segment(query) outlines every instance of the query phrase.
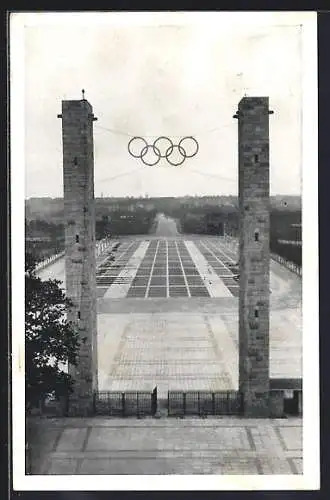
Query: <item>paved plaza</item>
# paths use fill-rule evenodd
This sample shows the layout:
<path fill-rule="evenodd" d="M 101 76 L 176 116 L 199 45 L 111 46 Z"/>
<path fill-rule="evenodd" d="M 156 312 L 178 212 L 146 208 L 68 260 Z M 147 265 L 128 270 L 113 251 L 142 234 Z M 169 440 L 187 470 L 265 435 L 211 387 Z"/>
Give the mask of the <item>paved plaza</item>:
<path fill-rule="evenodd" d="M 238 388 L 238 310 L 237 241 L 222 237 L 183 236 L 179 235 L 162 237 L 154 235 L 113 239 L 105 253 L 97 258 L 97 300 L 99 390 L 151 390 L 157 385 L 159 399 L 166 398 L 167 390 L 226 390 Z M 34 448 L 34 473 L 53 474 L 302 474 L 302 419 L 248 420 L 232 418 L 182 419 L 121 419 L 96 417 L 92 419 L 65 419 L 41 421 L 38 427 L 38 446 Z M 276 261 L 271 261 L 270 288 L 270 377 L 279 378 L 302 378 L 302 314 L 301 279 Z M 43 278 L 54 277 L 65 282 L 63 259 L 38 274 Z"/>
<path fill-rule="evenodd" d="M 97 417 L 92 419 L 73 418 L 42 420 L 38 422 L 38 433 L 32 453 L 32 474 L 68 475 L 77 474 L 242 474 L 302 474 L 302 432 L 301 419 L 261 420 L 228 418 L 142 419 L 110 419 Z"/>
<path fill-rule="evenodd" d="M 157 385 L 160 396 L 164 397 L 168 390 L 226 390 L 238 388 L 238 294 L 239 285 L 234 266 L 237 262 L 237 244 L 224 238 L 169 238 L 145 237 L 114 240 L 105 255 L 98 257 L 97 285 L 98 299 L 99 390 L 151 390 Z M 302 378 L 302 341 L 301 278 L 272 260 L 270 279 L 270 377 L 275 378 Z M 63 280 L 64 264 L 62 260 L 43 272 Z"/>

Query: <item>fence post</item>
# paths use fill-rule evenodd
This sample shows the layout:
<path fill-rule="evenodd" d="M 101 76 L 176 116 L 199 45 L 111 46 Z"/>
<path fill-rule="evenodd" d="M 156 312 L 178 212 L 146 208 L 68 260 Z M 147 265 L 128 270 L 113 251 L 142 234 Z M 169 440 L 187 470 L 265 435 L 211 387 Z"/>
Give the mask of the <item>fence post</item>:
<path fill-rule="evenodd" d="M 152 394 L 152 415 L 155 415 L 157 411 L 157 386 L 156 386 L 153 391 Z"/>
<path fill-rule="evenodd" d="M 107 407 L 109 411 L 109 413 L 112 417 L 112 406 L 111 401 L 110 392 L 107 392 L 106 395 L 107 395 L 106 399 L 107 403 Z"/>
<path fill-rule="evenodd" d="M 155 397 L 154 401 L 155 407 L 155 413 L 157 412 L 158 408 L 158 390 L 156 385 L 155 389 L 155 393 L 154 397 Z"/>
<path fill-rule="evenodd" d="M 93 395 L 93 412 L 95 415 L 96 411 L 96 393 L 94 390 Z"/>
<path fill-rule="evenodd" d="M 123 416 L 125 416 L 125 394 L 123 391 L 122 396 L 122 408 Z"/>

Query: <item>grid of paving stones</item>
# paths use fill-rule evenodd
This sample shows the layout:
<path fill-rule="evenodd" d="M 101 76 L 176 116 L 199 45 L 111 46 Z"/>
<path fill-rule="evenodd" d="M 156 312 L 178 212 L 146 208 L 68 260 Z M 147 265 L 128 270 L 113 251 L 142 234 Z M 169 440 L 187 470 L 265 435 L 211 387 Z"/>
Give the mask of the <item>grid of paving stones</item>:
<path fill-rule="evenodd" d="M 188 298 L 213 299 L 222 296 L 221 287 L 219 291 L 217 280 L 219 280 L 231 296 L 238 297 L 239 289 L 239 281 L 236 275 L 236 269 L 238 246 L 237 241 L 219 238 L 194 238 L 190 241 L 177 238 L 159 240 L 151 238 L 151 241 L 143 238 L 133 238 L 122 239 L 113 243 L 112 247 L 97 259 L 97 298 L 103 298 L 112 286 L 120 287 L 119 299 L 125 297 L 138 299 L 151 298 L 161 299 L 174 298 L 181 299 Z M 301 309 L 301 280 L 279 264 L 271 260 L 271 310 L 290 310 L 292 321 L 301 322 L 301 314 L 294 316 L 294 309 Z M 60 279 L 65 285 L 64 266 L 64 258 L 42 271 L 42 276 L 45 280 L 49 277 Z M 207 278 L 196 260 L 196 252 L 190 252 L 194 247 L 203 258 L 210 272 Z M 147 244 L 149 248 L 141 264 L 134 257 L 135 252 Z M 118 250 L 112 250 L 119 244 Z M 115 293 L 111 298 L 117 298 Z"/>
<path fill-rule="evenodd" d="M 233 251 L 225 250 L 223 248 L 223 244 L 215 242 L 211 240 L 199 240 L 194 243 L 207 260 L 214 270 L 218 277 L 220 277 L 233 296 L 238 297 L 239 293 L 239 279 L 235 268 L 237 268 L 237 256 Z"/>
<path fill-rule="evenodd" d="M 212 328 L 205 316 L 191 312 L 188 323 L 185 316 L 179 313 L 170 313 L 114 315 L 100 314 L 98 326 L 99 356 L 99 390 L 125 391 L 130 390 L 152 390 L 156 384 L 160 398 L 167 398 L 167 390 L 229 390 L 237 387 L 237 369 L 230 352 L 227 358 L 219 347 Z M 221 329 L 220 338 L 228 343 L 226 329 Z"/>
<path fill-rule="evenodd" d="M 236 390 L 238 386 L 238 318 L 235 304 L 221 313 L 208 309 L 198 311 L 193 299 L 186 298 L 184 311 L 170 310 L 166 307 L 162 313 L 162 305 L 158 302 L 142 300 L 140 304 L 140 312 L 136 313 L 129 310 L 98 314 L 99 372 L 99 390 L 152 390 L 156 384 L 160 394 L 166 395 L 166 390 Z M 274 378 L 302 378 L 302 329 L 287 319 L 285 311 L 273 311 L 270 316 L 270 375 Z M 223 308 L 221 302 L 216 301 L 219 311 Z M 143 305 L 148 305 L 148 310 L 142 313 Z M 178 299 L 171 302 L 174 306 L 181 301 Z M 149 309 L 152 302 L 153 310 Z M 131 302 L 127 298 L 124 302 Z"/>
<path fill-rule="evenodd" d="M 120 272 L 125 268 L 129 260 L 140 245 L 140 241 L 136 240 L 124 240 L 123 242 L 119 242 L 115 245 L 106 253 L 107 257 L 104 258 L 102 262 L 98 265 L 96 274 L 97 294 L 97 298 L 103 297 L 110 286 L 115 283 L 120 285 L 124 279 L 119 277 Z"/>
<path fill-rule="evenodd" d="M 182 239 L 152 239 L 127 292 L 127 298 L 151 298 L 210 297 L 210 294 L 194 261 Z M 238 278 L 232 265 L 236 263 L 236 256 L 233 250 L 225 249 L 223 242 L 216 242 L 206 239 L 201 240 L 195 239 L 194 243 L 217 275 L 223 282 L 233 296 L 237 297 L 239 292 Z M 125 277 L 118 276 L 128 263 L 134 252 L 141 245 L 142 239 L 124 241 L 121 245 L 119 253 L 110 255 L 97 269 L 97 291 L 98 297 L 103 297 L 109 287 L 113 284 L 120 284 L 119 280 L 125 280 Z"/>
<path fill-rule="evenodd" d="M 224 418 L 192 419 L 194 418 L 160 420 L 149 418 L 140 420 L 132 419 L 59 419 L 35 421 L 34 425 L 38 424 L 38 431 L 35 441 L 32 473 L 57 475 L 66 474 L 232 474 L 282 474 L 287 475 L 302 474 L 302 419 L 274 420 L 246 420 L 233 418 Z"/>
<path fill-rule="evenodd" d="M 127 295 L 128 298 L 161 298 L 184 297 L 210 297 L 209 293 L 203 282 L 195 264 L 182 240 L 154 240 L 151 241 L 130 288 Z"/>
<path fill-rule="evenodd" d="M 112 285 L 123 285 L 123 290 L 119 297 L 138 298 L 180 298 L 195 297 L 199 298 L 218 297 L 217 280 L 220 280 L 232 296 L 238 297 L 239 293 L 238 260 L 238 247 L 237 242 L 229 241 L 223 238 L 195 238 L 187 243 L 182 239 L 151 239 L 150 243 L 146 240 L 135 238 L 120 241 L 120 248 L 115 252 L 108 250 L 108 256 L 101 262 L 98 258 L 97 285 L 97 294 L 99 298 L 103 297 Z M 282 304 L 278 297 L 272 304 L 272 308 L 288 308 L 288 298 L 292 297 L 290 307 L 294 308 L 298 305 L 297 298 L 301 292 L 301 281 L 297 284 L 297 279 L 288 277 L 288 273 L 278 264 L 271 260 L 271 293 L 279 291 L 277 295 L 282 297 Z M 207 282 L 193 255 L 189 251 L 191 244 L 205 259 L 213 276 L 209 275 L 207 279 L 211 280 L 213 284 Z M 130 260 L 137 249 L 146 242 L 149 246 L 140 265 Z M 137 266 L 133 273 L 134 279 L 130 278 L 134 266 Z M 129 269 L 129 276 L 124 272 Z"/>

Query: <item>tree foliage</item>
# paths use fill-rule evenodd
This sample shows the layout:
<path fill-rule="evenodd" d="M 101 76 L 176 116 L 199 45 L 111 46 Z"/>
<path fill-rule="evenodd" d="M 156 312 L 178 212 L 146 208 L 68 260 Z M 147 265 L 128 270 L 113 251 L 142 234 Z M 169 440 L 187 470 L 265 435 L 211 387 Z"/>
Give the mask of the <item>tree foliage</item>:
<path fill-rule="evenodd" d="M 63 396 L 72 390 L 73 380 L 66 370 L 67 363 L 75 365 L 79 344 L 78 333 L 75 329 L 73 324 L 66 319 L 66 310 L 71 304 L 60 287 L 61 283 L 59 280 L 52 280 L 42 281 L 35 273 L 36 260 L 32 255 L 27 253 L 25 261 L 25 355 L 26 377 L 26 398 L 27 408 L 38 406 L 48 394 L 53 394 L 57 397 Z"/>

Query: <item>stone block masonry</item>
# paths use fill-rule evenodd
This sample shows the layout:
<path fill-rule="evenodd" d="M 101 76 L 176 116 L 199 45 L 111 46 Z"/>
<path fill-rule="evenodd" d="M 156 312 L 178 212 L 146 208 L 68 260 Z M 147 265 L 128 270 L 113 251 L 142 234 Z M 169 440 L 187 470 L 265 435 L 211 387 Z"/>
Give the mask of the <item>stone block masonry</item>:
<path fill-rule="evenodd" d="M 246 417 L 265 417 L 269 416 L 270 407 L 269 402 L 269 285 L 270 263 L 269 238 L 269 112 L 268 97 L 244 97 L 239 103 L 237 115 L 238 121 L 239 169 L 240 255 L 239 331 L 239 387 L 244 396 L 243 410 Z"/>
<path fill-rule="evenodd" d="M 74 390 L 69 403 L 69 414 L 74 415 L 89 415 L 93 410 L 93 391 L 97 390 L 97 334 L 96 311 L 96 278 L 94 180 L 93 137 L 93 123 L 94 119 L 92 107 L 86 100 L 62 101 L 62 114 L 58 116 L 62 119 L 63 165 L 64 204 L 65 228 L 65 269 L 67 297 L 73 302 L 73 306 L 68 312 L 68 320 L 72 320 L 79 332 L 81 343 L 77 367 L 69 365 L 69 372 L 75 380 Z"/>

